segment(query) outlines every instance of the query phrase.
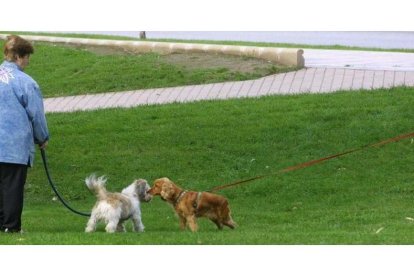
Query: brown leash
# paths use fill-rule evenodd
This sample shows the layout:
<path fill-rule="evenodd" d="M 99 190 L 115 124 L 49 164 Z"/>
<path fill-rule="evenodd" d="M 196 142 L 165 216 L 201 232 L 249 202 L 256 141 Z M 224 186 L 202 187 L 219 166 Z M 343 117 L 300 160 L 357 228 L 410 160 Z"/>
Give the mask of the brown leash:
<path fill-rule="evenodd" d="M 395 137 L 375 143 L 366 145 L 359 148 L 354 149 L 350 150 L 340 153 L 318 159 L 306 162 L 296 165 L 288 167 L 279 171 L 275 173 L 266 174 L 257 176 L 247 179 L 241 180 L 228 184 L 217 186 L 209 190 L 209 192 L 212 192 L 220 190 L 249 182 L 263 178 L 275 175 L 289 172 L 308 167 L 322 162 L 328 160 L 332 159 L 352 153 L 364 150 L 368 148 L 382 146 L 393 142 L 397 142 L 401 140 L 409 138 L 414 137 L 414 132 L 406 134 L 400 135 Z"/>

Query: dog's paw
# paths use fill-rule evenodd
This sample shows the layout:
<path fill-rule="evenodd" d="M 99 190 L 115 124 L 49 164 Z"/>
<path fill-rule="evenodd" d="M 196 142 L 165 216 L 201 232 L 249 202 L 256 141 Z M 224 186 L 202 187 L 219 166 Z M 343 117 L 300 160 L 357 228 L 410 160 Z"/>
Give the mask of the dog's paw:
<path fill-rule="evenodd" d="M 142 233 L 145 232 L 144 229 L 144 227 L 134 227 L 133 231 L 136 232 Z"/>
<path fill-rule="evenodd" d="M 85 232 L 88 233 L 94 232 L 94 229 L 91 227 L 87 227 L 86 229 L 85 227 Z"/>

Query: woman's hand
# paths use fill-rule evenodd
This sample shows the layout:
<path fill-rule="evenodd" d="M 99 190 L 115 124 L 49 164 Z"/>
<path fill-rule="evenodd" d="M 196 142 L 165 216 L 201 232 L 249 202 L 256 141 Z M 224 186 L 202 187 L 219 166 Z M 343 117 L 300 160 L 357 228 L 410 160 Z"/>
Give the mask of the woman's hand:
<path fill-rule="evenodd" d="M 39 145 L 39 148 L 42 149 L 46 149 L 47 145 L 48 145 L 48 141 L 43 142 L 45 143 Z"/>

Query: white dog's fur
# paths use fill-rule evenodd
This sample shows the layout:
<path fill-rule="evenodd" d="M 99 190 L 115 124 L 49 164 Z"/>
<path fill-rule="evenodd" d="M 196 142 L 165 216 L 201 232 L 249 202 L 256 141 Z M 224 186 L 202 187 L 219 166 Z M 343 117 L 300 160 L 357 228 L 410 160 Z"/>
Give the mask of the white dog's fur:
<path fill-rule="evenodd" d="M 153 198 L 147 192 L 150 188 L 146 180 L 142 179 L 135 180 L 135 181 L 119 193 L 108 193 L 105 187 L 106 182 L 106 178 L 103 176 L 97 178 L 94 174 L 85 179 L 86 187 L 96 194 L 98 200 L 92 210 L 91 216 L 84 231 L 87 232 L 93 232 L 96 228 L 96 224 L 100 221 L 104 221 L 106 224 L 106 232 L 112 233 L 116 231 L 121 232 L 125 232 L 125 228 L 123 222 L 131 218 L 134 226 L 134 231 L 143 232 L 144 228 L 141 217 L 140 201 L 148 202 Z"/>

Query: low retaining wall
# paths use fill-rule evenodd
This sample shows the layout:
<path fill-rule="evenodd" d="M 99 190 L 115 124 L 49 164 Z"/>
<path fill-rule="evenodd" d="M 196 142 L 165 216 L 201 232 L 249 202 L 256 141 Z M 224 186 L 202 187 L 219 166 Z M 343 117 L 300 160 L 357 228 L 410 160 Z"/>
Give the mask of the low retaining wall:
<path fill-rule="evenodd" d="M 115 40 L 95 39 L 73 38 L 60 37 L 38 36 L 22 35 L 20 36 L 30 41 L 42 41 L 56 43 L 60 43 L 80 45 L 109 46 L 121 47 L 139 53 L 155 52 L 160 54 L 183 53 L 189 52 L 190 53 L 211 53 L 231 55 L 251 57 L 261 59 L 288 66 L 293 66 L 299 68 L 304 67 L 305 63 L 303 55 L 304 51 L 302 49 L 286 48 L 263 47 L 245 46 L 218 45 L 212 44 L 180 43 L 141 41 L 123 41 Z M 0 39 L 6 40 L 7 34 L 0 34 Z"/>

